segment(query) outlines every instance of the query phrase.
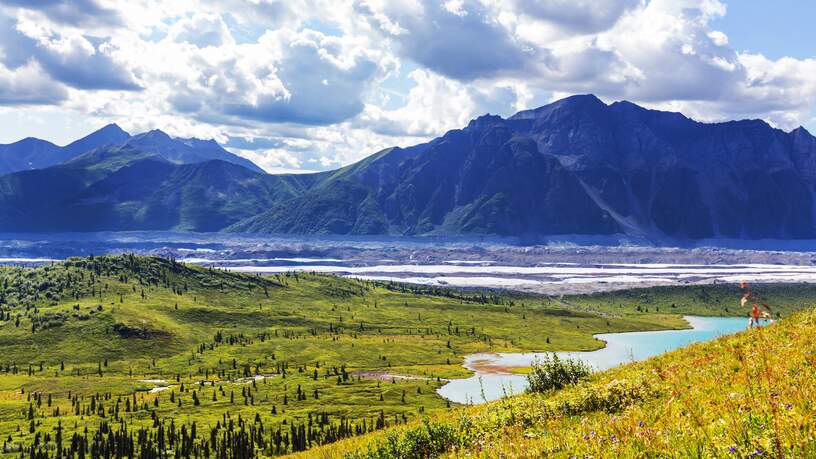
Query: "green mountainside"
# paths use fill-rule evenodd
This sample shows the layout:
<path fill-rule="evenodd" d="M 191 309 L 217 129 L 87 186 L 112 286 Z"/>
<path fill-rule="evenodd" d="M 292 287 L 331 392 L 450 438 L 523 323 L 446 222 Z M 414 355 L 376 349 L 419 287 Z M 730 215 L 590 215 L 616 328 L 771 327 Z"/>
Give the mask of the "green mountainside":
<path fill-rule="evenodd" d="M 254 172 L 242 166 L 219 160 L 187 164 L 174 164 L 157 155 L 128 147 L 110 147 L 89 152 L 61 165 L 0 176 L 0 231 L 68 231 L 149 230 L 214 231 L 261 212 L 274 203 L 302 193 L 309 178 L 298 176 L 275 176 Z"/>

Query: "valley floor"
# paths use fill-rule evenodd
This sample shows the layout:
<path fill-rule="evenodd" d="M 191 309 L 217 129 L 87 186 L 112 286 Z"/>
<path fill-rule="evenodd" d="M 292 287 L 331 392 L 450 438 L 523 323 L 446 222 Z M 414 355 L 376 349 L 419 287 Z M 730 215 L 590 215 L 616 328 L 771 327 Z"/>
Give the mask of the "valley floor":
<path fill-rule="evenodd" d="M 739 315 L 737 286 L 695 286 L 632 290 L 586 296 L 545 297 L 503 292 L 460 292 L 448 289 L 354 280 L 306 273 L 284 273 L 267 277 L 187 265 L 166 259 L 125 255 L 74 259 L 33 268 L 0 268 L 0 456 L 15 457 L 157 457 L 168 454 L 183 457 L 260 457 L 303 451 L 340 456 L 371 441 L 365 437 L 338 443 L 335 450 L 314 448 L 371 432 L 415 425 L 427 416 L 451 419 L 450 404 L 434 392 L 447 379 L 470 375 L 461 365 L 466 355 L 481 352 L 588 350 L 603 346 L 592 334 L 683 327 L 682 315 Z M 776 285 L 759 288 L 781 318 L 809 306 L 816 287 L 807 285 Z M 494 406 L 531 409 L 544 399 L 524 395 Z M 516 428 L 512 422 L 495 431 Z M 488 440 L 501 446 L 500 436 Z M 475 449 L 477 443 L 460 444 Z"/>
<path fill-rule="evenodd" d="M 525 394 L 478 406 L 459 408 L 419 423 L 345 441 L 310 451 L 307 457 L 360 459 L 367 458 L 434 457 L 631 457 L 753 458 L 757 457 L 796 458 L 816 457 L 816 407 L 813 402 L 816 396 L 816 310 L 797 314 L 776 324 L 699 344 L 641 362 L 598 373 L 572 387 L 545 394 Z"/>

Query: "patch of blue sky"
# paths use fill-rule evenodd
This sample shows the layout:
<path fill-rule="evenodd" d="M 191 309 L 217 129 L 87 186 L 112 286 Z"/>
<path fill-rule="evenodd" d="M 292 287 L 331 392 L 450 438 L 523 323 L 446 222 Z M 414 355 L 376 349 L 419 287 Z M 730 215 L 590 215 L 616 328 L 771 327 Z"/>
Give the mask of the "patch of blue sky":
<path fill-rule="evenodd" d="M 325 35 L 338 37 L 343 35 L 343 31 L 336 26 L 321 20 L 316 19 L 312 19 L 307 21 L 303 23 L 303 28 L 310 29 L 321 32 Z"/>
<path fill-rule="evenodd" d="M 726 2 L 727 11 L 725 15 L 713 21 L 710 25 L 711 29 L 723 31 L 728 37 L 730 45 L 737 51 L 744 52 L 760 53 L 771 59 L 790 57 L 801 59 L 816 57 L 816 49 L 813 44 L 816 43 L 816 27 L 812 26 L 816 15 L 816 2 L 809 0 L 730 0 Z"/>
<path fill-rule="evenodd" d="M 223 14 L 222 19 L 226 25 L 236 43 L 241 44 L 247 44 L 256 43 L 261 36 L 268 30 L 268 29 L 257 23 L 249 23 L 251 22 L 242 23 L 236 20 L 232 14 Z"/>
<path fill-rule="evenodd" d="M 409 91 L 417 85 L 416 81 L 410 77 L 410 73 L 420 67 L 412 61 L 407 59 L 403 59 L 400 64 L 400 68 L 394 72 L 385 80 L 381 84 L 379 89 L 388 96 L 387 101 L 382 108 L 386 110 L 391 110 L 399 108 L 403 106 L 407 103 Z"/>

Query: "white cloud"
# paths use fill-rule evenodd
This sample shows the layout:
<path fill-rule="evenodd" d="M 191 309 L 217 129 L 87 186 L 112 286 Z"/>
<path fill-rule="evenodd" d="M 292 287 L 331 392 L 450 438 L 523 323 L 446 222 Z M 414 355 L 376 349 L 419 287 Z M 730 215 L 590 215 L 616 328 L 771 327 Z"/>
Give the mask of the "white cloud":
<path fill-rule="evenodd" d="M 226 41 L 215 47 L 200 48 L 187 42 L 177 43 L 177 33 L 158 43 L 141 44 L 142 50 L 134 55 L 151 57 L 134 59 L 133 65 L 141 67 L 141 73 L 153 80 L 155 89 L 166 92 L 166 100 L 175 111 L 205 122 L 240 125 L 250 123 L 292 123 L 310 125 L 334 124 L 353 117 L 361 111 L 371 86 L 393 66 L 395 61 L 383 53 L 369 50 L 365 43 L 353 37 L 336 37 L 306 29 L 298 32 L 287 29 L 266 32 L 256 43 L 242 44 Z"/>
<path fill-rule="evenodd" d="M 172 25 L 168 34 L 168 39 L 180 43 L 187 43 L 195 45 L 199 47 L 214 47 L 234 45 L 234 40 L 226 24 L 219 14 L 197 12 L 190 17 L 181 20 Z"/>
<path fill-rule="evenodd" d="M 465 84 L 436 74 L 426 70 L 419 69 L 411 72 L 410 77 L 417 83 L 408 93 L 406 104 L 398 109 L 384 110 L 375 104 L 369 104 L 356 123 L 359 127 L 366 127 L 376 132 L 387 135 L 405 135 L 421 137 L 430 137 L 440 135 L 448 130 L 463 127 L 474 117 L 489 112 L 509 115 L 519 100 L 519 88 L 508 85 L 490 83 L 481 87 L 477 84 Z"/>
<path fill-rule="evenodd" d="M 474 1 L 464 2 L 448 2 L 444 4 L 429 0 L 423 0 L 408 6 L 403 2 L 363 2 L 357 10 L 363 17 L 370 19 L 371 25 L 389 39 L 395 42 L 401 54 L 436 72 L 456 79 L 467 80 L 494 76 L 517 71 L 524 67 L 532 50 L 526 49 L 506 30 L 484 5 Z"/>
<path fill-rule="evenodd" d="M 580 33 L 588 33 L 604 31 L 613 26 L 624 13 L 640 4 L 640 0 L 608 0 L 604 1 L 590 0 L 513 0 L 511 3 L 516 13 L 537 21 L 542 21 L 565 32 Z"/>
<path fill-rule="evenodd" d="M 607 101 L 625 99 L 655 108 L 678 110 L 704 121 L 758 116 L 786 129 L 811 121 L 816 95 L 816 65 L 814 59 L 769 59 L 760 54 L 735 52 L 724 32 L 711 29 L 711 21 L 728 12 L 719 0 L 453 0 L 435 3 L 428 0 L 177 0 L 84 0 L 80 2 L 0 0 L 0 105 L 52 105 L 99 122 L 118 122 L 133 133 L 157 127 L 179 136 L 213 137 L 273 171 L 338 167 L 392 145 L 408 146 L 463 126 L 472 118 L 487 112 L 505 115 L 559 95 L 593 92 Z"/>
<path fill-rule="evenodd" d="M 283 148 L 278 149 L 258 150 L 252 150 L 232 149 L 232 152 L 252 161 L 269 173 L 307 173 L 312 171 L 304 168 L 299 157 L 293 152 Z"/>
<path fill-rule="evenodd" d="M 728 38 L 723 32 L 714 30 L 708 33 L 708 36 L 716 46 L 727 46 L 729 43 Z"/>
<path fill-rule="evenodd" d="M 67 91 L 63 86 L 47 78 L 42 70 L 36 62 L 30 62 L 25 65 L 12 70 L 0 65 L 0 105 L 40 105 L 57 104 L 67 98 Z"/>
<path fill-rule="evenodd" d="M 69 26 L 96 26 L 101 24 L 110 25 L 117 25 L 121 24 L 121 18 L 116 10 L 102 6 L 99 2 L 92 0 L 0 0 L 0 4 L 18 7 L 41 14 L 50 20 Z"/>
<path fill-rule="evenodd" d="M 39 22 L 36 16 L 22 12 L 16 19 L 0 17 L 0 46 L 4 63 L 12 68 L 34 61 L 38 63 L 39 67 L 53 79 L 79 89 L 89 89 L 134 90 L 140 89 L 131 72 L 116 58 L 117 48 L 109 42 L 96 37 L 89 37 L 72 28 L 60 28 L 46 22 Z"/>

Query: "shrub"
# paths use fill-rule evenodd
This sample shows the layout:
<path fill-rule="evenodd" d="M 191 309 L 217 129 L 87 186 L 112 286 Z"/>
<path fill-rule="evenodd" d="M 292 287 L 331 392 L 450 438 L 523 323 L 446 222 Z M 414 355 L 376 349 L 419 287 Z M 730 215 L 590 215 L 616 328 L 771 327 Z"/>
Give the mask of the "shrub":
<path fill-rule="evenodd" d="M 561 359 L 555 354 L 545 354 L 541 360 L 536 360 L 533 365 L 531 371 L 528 375 L 529 391 L 534 392 L 544 392 L 560 389 L 568 385 L 574 385 L 581 379 L 587 376 L 591 373 L 591 369 L 589 365 L 581 360 L 565 359 Z"/>
<path fill-rule="evenodd" d="M 467 445 L 468 430 L 467 425 L 454 426 L 444 423 L 430 422 L 426 419 L 422 425 L 407 430 L 401 433 L 391 432 L 384 441 L 369 447 L 368 451 L 346 455 L 346 459 L 426 459 L 437 458 L 454 448 Z"/>

